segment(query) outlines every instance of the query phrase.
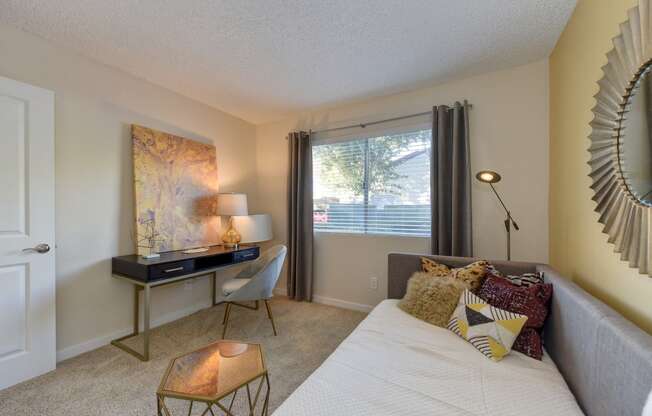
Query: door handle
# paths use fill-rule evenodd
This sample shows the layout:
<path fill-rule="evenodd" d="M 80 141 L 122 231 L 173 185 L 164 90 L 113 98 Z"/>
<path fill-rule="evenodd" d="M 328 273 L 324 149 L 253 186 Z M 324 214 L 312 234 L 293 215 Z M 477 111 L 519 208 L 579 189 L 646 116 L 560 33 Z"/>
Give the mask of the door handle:
<path fill-rule="evenodd" d="M 42 254 L 46 253 L 50 251 L 50 247 L 48 244 L 42 243 L 41 244 L 37 244 L 35 247 L 22 249 L 22 252 L 34 252 Z"/>

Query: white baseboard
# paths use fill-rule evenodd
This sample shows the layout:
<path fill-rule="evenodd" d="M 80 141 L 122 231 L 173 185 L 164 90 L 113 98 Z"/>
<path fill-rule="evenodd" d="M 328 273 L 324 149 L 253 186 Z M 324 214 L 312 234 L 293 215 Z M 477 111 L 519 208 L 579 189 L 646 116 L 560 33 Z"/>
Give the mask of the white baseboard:
<path fill-rule="evenodd" d="M 57 363 L 65 360 L 109 344 L 111 340 L 116 339 L 129 334 L 132 332 L 132 326 L 98 337 L 89 340 L 78 344 L 67 347 L 57 351 Z M 194 313 L 210 306 L 210 302 L 202 302 L 158 317 L 152 320 L 152 328 L 174 321 Z M 141 320 L 141 331 L 142 329 L 142 318 Z"/>
<path fill-rule="evenodd" d="M 375 306 L 370 305 L 351 302 L 339 299 L 332 298 L 319 295 L 313 295 L 313 301 L 316 303 L 343 308 L 344 309 L 354 310 L 364 312 L 370 312 Z M 286 288 L 278 287 L 274 289 L 274 294 L 283 296 L 287 296 L 287 292 Z"/>
<path fill-rule="evenodd" d="M 345 309 L 354 310 L 364 312 L 369 312 L 375 307 L 371 305 L 357 303 L 323 296 L 317 295 L 313 295 L 313 300 L 314 302 L 326 305 L 338 307 Z"/>

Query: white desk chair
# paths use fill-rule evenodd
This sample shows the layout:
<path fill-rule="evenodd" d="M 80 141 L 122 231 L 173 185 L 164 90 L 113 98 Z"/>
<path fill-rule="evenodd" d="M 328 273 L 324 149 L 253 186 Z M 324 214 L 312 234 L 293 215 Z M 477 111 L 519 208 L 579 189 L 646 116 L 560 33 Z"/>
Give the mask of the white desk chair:
<path fill-rule="evenodd" d="M 276 245 L 261 254 L 259 258 L 252 262 L 232 279 L 228 280 L 223 284 L 222 289 L 225 299 L 226 305 L 223 322 L 223 329 L 222 338 L 225 337 L 232 305 L 236 305 L 250 309 L 258 310 L 260 300 L 264 300 L 268 316 L 271 322 L 273 331 L 276 337 L 277 333 L 271 309 L 268 301 L 273 295 L 273 290 L 279 278 L 287 251 L 287 248 L 283 245 Z M 246 305 L 238 302 L 251 302 L 255 302 L 255 306 Z"/>

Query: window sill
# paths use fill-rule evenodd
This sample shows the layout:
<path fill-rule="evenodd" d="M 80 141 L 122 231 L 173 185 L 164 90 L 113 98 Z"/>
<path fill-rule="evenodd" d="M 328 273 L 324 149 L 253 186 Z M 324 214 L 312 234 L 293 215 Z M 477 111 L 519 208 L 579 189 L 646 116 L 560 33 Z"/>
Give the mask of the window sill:
<path fill-rule="evenodd" d="M 325 235 L 332 236 L 351 237 L 372 238 L 399 238 L 422 239 L 430 239 L 430 236 L 418 236 L 407 234 L 392 234 L 370 233 L 359 233 L 353 232 L 335 231 L 315 230 L 312 232 L 316 235 L 325 236 Z"/>

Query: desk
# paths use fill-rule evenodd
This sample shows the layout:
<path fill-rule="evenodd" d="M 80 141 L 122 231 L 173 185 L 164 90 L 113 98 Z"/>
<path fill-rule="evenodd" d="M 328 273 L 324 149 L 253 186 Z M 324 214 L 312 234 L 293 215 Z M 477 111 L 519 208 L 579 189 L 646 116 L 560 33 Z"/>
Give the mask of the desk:
<path fill-rule="evenodd" d="M 143 361 L 149 361 L 149 349 L 151 293 L 152 288 L 162 286 L 205 275 L 212 274 L 212 306 L 216 306 L 216 280 L 218 271 L 241 263 L 253 260 L 259 257 L 261 249 L 257 246 L 248 245 L 237 248 L 226 248 L 222 246 L 211 246 L 208 251 L 200 253 L 186 254 L 181 251 L 162 253 L 159 258 L 145 259 L 137 255 L 120 256 L 112 258 L 112 273 L 114 277 L 125 280 L 133 285 L 134 289 L 133 330 L 131 334 L 111 341 L 111 344 L 135 356 Z M 139 293 L 143 291 L 144 314 L 143 333 L 143 354 L 138 352 L 121 342 L 139 335 Z"/>

